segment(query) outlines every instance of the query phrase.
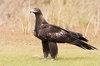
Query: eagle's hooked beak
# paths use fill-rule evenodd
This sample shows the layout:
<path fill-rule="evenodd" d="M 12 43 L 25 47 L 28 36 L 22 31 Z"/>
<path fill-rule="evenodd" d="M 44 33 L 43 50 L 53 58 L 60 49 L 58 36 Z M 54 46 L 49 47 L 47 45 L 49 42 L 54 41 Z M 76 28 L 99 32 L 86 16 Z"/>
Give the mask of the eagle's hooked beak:
<path fill-rule="evenodd" d="M 30 13 L 36 13 L 37 12 L 36 9 L 34 9 L 34 8 L 30 10 Z"/>

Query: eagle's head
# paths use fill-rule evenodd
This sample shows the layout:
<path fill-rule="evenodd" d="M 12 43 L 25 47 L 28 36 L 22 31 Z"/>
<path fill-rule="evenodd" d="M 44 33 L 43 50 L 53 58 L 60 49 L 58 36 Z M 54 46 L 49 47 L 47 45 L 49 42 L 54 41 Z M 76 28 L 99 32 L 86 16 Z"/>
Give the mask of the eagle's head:
<path fill-rule="evenodd" d="M 30 13 L 38 14 L 42 14 L 41 10 L 38 8 L 32 8 L 30 11 Z"/>

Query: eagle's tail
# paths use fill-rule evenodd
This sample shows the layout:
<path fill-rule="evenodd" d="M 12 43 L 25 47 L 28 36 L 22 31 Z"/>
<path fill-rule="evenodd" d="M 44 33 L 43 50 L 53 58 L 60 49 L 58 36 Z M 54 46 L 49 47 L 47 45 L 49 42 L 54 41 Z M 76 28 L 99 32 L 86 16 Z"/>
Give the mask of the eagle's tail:
<path fill-rule="evenodd" d="M 96 50 L 98 49 L 86 43 L 81 41 L 82 40 L 76 40 L 72 43 L 75 45 L 84 49 L 91 50 Z"/>

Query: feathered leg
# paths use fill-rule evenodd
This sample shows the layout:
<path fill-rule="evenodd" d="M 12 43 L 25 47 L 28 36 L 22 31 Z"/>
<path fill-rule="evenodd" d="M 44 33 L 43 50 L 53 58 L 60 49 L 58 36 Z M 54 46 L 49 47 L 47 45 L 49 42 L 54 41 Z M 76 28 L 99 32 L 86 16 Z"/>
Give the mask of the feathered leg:
<path fill-rule="evenodd" d="M 47 59 L 49 52 L 49 48 L 48 41 L 42 41 L 42 44 L 44 56 L 44 60 L 48 60 Z"/>
<path fill-rule="evenodd" d="M 49 51 L 52 59 L 50 60 L 54 60 L 58 52 L 58 50 L 57 43 L 53 42 L 48 42 L 49 46 Z"/>

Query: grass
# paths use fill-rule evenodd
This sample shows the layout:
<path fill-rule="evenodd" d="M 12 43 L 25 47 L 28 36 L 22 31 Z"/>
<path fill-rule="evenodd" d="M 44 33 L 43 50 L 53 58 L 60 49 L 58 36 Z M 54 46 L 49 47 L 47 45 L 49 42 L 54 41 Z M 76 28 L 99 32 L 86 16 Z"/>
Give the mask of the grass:
<path fill-rule="evenodd" d="M 6 60 L 3 58 L 5 60 L 1 61 L 0 66 L 54 66 L 52 65 L 57 66 L 99 66 L 100 62 L 99 64 L 100 61 L 99 60 L 100 58 L 96 59 L 98 58 L 93 57 L 89 57 L 87 58 L 86 56 L 86 59 L 82 57 L 74 58 L 70 57 L 72 58 L 63 59 L 61 59 L 54 61 L 45 61 L 38 59 L 33 59 L 29 56 L 18 57 L 17 56 L 13 57 L 6 57 L 5 56 Z"/>
<path fill-rule="evenodd" d="M 71 66 L 99 66 L 100 62 L 99 64 L 100 60 L 99 61 L 100 57 L 100 55 L 99 57 L 100 53 L 97 51 L 92 51 L 90 52 L 81 50 L 80 48 L 80 50 L 74 49 L 76 50 L 72 49 L 73 50 L 69 49 L 65 49 L 65 53 L 61 48 L 58 56 L 56 60 L 54 61 L 50 61 L 50 57 L 48 61 L 44 61 L 42 55 L 43 55 L 41 51 L 41 48 L 38 52 L 36 51 L 31 52 L 27 50 L 25 50 L 27 51 L 23 53 L 23 51 L 15 52 L 17 51 L 12 50 L 10 54 L 9 52 L 0 53 L 1 57 L 0 55 L 0 66 L 53 66 L 51 65 L 58 66 L 68 66 L 66 65 Z M 41 57 L 36 56 L 38 57 L 34 56 L 36 57 L 32 56 L 36 54 L 39 54 L 40 56 Z M 23 50 L 22 48 L 24 47 L 20 48 Z M 19 49 L 18 47 L 17 49 Z"/>
<path fill-rule="evenodd" d="M 40 40 L 37 39 L 30 34 L 31 35 L 23 34 L 24 35 L 19 34 L 13 35 L 15 34 L 7 35 L 3 35 L 1 34 L 2 39 L 0 39 L 0 66 L 98 66 L 100 65 L 99 61 L 100 63 L 100 52 L 95 50 L 93 51 L 84 50 L 80 48 L 76 47 L 72 45 L 66 44 L 58 44 L 59 52 L 57 57 L 55 61 L 51 61 L 50 58 L 50 56 L 49 56 L 47 61 L 45 61 L 43 60 L 43 56 L 41 44 Z M 9 38 L 8 40 L 9 36 L 13 36 L 10 39 Z M 23 37 L 20 37 L 21 36 Z M 25 38 L 27 39 L 24 39 Z"/>
<path fill-rule="evenodd" d="M 39 54 L 41 56 L 39 57 L 32 57 L 34 54 L 34 51 L 32 55 L 32 52 L 30 53 L 25 52 L 27 53 L 21 53 L 21 50 L 19 53 L 15 53 L 7 54 L 9 53 L 0 54 L 1 55 L 0 58 L 0 66 L 53 66 L 51 65 L 58 66 L 68 66 L 66 65 L 71 66 L 96 66 L 94 65 L 99 66 L 100 62 L 99 64 L 100 60 L 98 59 L 100 59 L 99 55 L 100 55 L 98 52 L 92 52 L 90 53 L 92 54 L 88 54 L 85 50 L 85 53 L 84 50 L 82 54 L 82 51 L 80 54 L 80 51 L 76 50 L 73 51 L 76 53 L 74 55 L 72 51 L 74 50 L 71 50 L 70 50 L 71 51 L 69 55 L 69 53 L 64 53 L 60 54 L 59 52 L 59 55 L 56 60 L 57 61 L 53 61 L 47 60 L 49 61 L 43 61 L 42 54 L 43 53 Z M 36 53 L 40 53 L 40 49 L 38 52 L 35 52 Z M 70 49 L 66 50 L 65 48 L 66 51 L 70 51 L 69 50 Z M 95 53 L 97 54 L 95 55 L 94 53 Z"/>

